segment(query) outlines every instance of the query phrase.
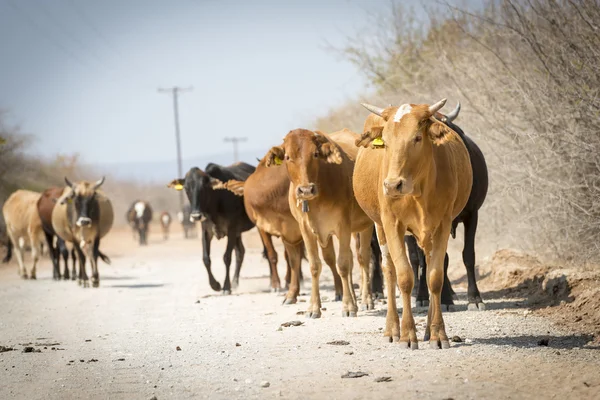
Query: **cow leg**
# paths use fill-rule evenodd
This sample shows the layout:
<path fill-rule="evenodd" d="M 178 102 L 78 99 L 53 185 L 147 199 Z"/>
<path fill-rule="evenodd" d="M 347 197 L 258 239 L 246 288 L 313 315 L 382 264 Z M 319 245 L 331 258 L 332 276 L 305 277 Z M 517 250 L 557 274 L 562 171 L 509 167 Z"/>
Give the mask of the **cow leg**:
<path fill-rule="evenodd" d="M 86 257 L 79 244 L 73 243 L 75 249 L 77 253 L 77 257 L 79 261 L 79 277 L 78 284 L 83 287 L 89 287 L 89 281 L 86 270 Z"/>
<path fill-rule="evenodd" d="M 227 236 L 227 244 L 223 259 L 224 265 L 225 263 L 226 274 L 223 287 L 223 294 L 227 295 L 231 294 L 230 269 L 232 257 L 232 253 L 237 243 L 237 238 L 233 232 L 230 232 Z"/>
<path fill-rule="evenodd" d="M 379 298 L 383 298 L 383 275 L 381 267 L 381 252 L 377 238 L 375 228 L 371 237 L 371 241 L 370 245 L 371 249 L 371 258 L 370 267 L 372 279 L 371 280 L 371 289 L 374 299 Z"/>
<path fill-rule="evenodd" d="M 76 266 L 77 262 L 76 251 L 74 247 L 71 249 L 72 269 L 71 280 L 76 280 L 77 278 L 77 273 Z"/>
<path fill-rule="evenodd" d="M 283 303 L 285 305 L 296 304 L 300 289 L 300 277 L 301 263 L 303 248 L 303 241 L 296 244 L 290 244 L 284 241 L 283 241 L 286 257 L 287 267 L 290 271 L 290 277 L 288 290 Z"/>
<path fill-rule="evenodd" d="M 92 287 L 99 287 L 99 281 L 100 283 L 99 276 L 98 266 L 99 248 L 100 238 L 96 237 L 93 244 L 92 250 L 92 254 L 90 258 L 92 267 L 92 277 L 91 281 L 92 283 Z"/>
<path fill-rule="evenodd" d="M 30 229 L 29 235 L 31 246 L 31 252 L 33 261 L 32 266 L 30 273 L 30 279 L 37 279 L 36 274 L 36 270 L 40 255 L 41 255 L 43 250 L 42 247 L 43 243 L 38 240 L 38 236 L 39 232 L 32 232 Z M 53 248 L 49 248 L 51 252 Z"/>
<path fill-rule="evenodd" d="M 406 227 L 402 226 L 397 226 L 392 217 L 383 215 L 382 218 L 390 254 L 396 271 L 397 279 L 397 283 L 401 293 L 403 307 L 399 342 L 402 348 L 418 349 L 418 343 L 416 333 L 416 328 L 411 306 L 411 295 L 414 284 L 414 274 L 406 253 L 405 238 Z"/>
<path fill-rule="evenodd" d="M 475 238 L 478 221 L 478 213 L 476 210 L 468 219 L 464 221 L 465 235 L 465 243 L 463 251 L 463 261 L 467 270 L 468 284 L 468 310 L 485 310 L 485 304 L 482 299 L 477 285 L 475 273 Z"/>
<path fill-rule="evenodd" d="M 211 232 L 203 228 L 202 233 L 203 261 L 208 274 L 209 282 L 211 288 L 215 291 L 221 291 L 221 285 L 214 277 L 212 273 L 211 266 L 211 260 L 210 255 L 211 243 L 213 235 Z"/>
<path fill-rule="evenodd" d="M 411 300 L 415 306 L 428 306 L 429 302 L 429 295 L 426 280 L 426 270 L 425 257 L 423 252 L 418 245 L 415 237 L 411 235 L 407 235 L 404 239 L 406 245 L 408 249 L 409 259 L 413 272 L 414 279 L 417 280 L 418 284 L 414 285 L 411 296 Z"/>
<path fill-rule="evenodd" d="M 20 238 L 17 241 L 11 233 L 9 227 L 7 227 L 7 232 L 9 236 L 9 240 L 12 242 L 17 260 L 18 266 L 18 275 L 24 279 L 28 279 L 28 275 L 24 265 L 24 261 L 23 257 L 24 251 L 24 244 L 25 246 L 24 240 Z"/>
<path fill-rule="evenodd" d="M 338 272 L 339 272 L 342 282 L 343 294 L 342 300 L 343 306 L 342 313 L 342 317 L 356 317 L 358 309 L 356 300 L 356 296 L 354 291 L 352 278 L 353 260 L 351 245 L 351 233 L 349 232 L 341 231 L 339 235 L 339 253 L 337 261 Z"/>
<path fill-rule="evenodd" d="M 450 281 L 447 274 L 449 262 L 449 258 L 446 252 L 444 259 L 444 283 L 442 289 L 441 298 L 441 302 L 443 311 L 454 311 L 453 291 L 451 285 Z"/>
<path fill-rule="evenodd" d="M 431 295 L 431 299 L 428 312 L 427 325 L 424 340 L 429 340 L 430 349 L 446 349 L 450 347 L 442 315 L 441 300 L 441 293 L 443 285 L 444 275 L 444 263 L 451 226 L 451 220 L 443 221 L 434 234 L 433 239 L 430 243 L 426 243 L 425 252 L 428 266 L 427 273 L 427 281 Z"/>
<path fill-rule="evenodd" d="M 271 287 L 271 291 L 277 292 L 281 291 L 281 285 L 280 280 L 277 269 L 278 257 L 277 253 L 274 247 L 271 235 L 261 229 L 257 228 L 265 249 L 267 259 L 268 259 L 270 269 Z"/>
<path fill-rule="evenodd" d="M 233 280 L 233 288 L 237 288 L 239 285 L 239 277 L 245 253 L 245 249 L 242 240 L 241 233 L 236 239 L 235 249 L 236 261 L 236 268 Z"/>
<path fill-rule="evenodd" d="M 64 275 L 63 273 L 64 280 L 69 280 L 70 278 L 68 261 L 69 259 L 69 251 L 64 240 L 57 236 L 56 250 L 57 254 L 57 263 L 59 274 L 59 280 L 60 278 L 60 256 L 62 255 L 64 262 L 65 267 L 64 268 Z"/>
<path fill-rule="evenodd" d="M 53 280 L 60 280 L 61 278 L 59 260 L 60 262 L 60 257 L 58 245 L 55 248 L 54 243 L 54 235 L 48 233 L 44 231 L 44 235 L 49 249 L 51 258 L 53 265 Z"/>
<path fill-rule="evenodd" d="M 400 327 L 396 301 L 396 273 L 392 259 L 389 250 L 385 233 L 381 225 L 376 225 L 376 232 L 378 241 L 382 256 L 382 271 L 385 279 L 387 295 L 387 302 L 388 306 L 386 318 L 386 324 L 384 332 L 385 340 L 391 342 L 400 340 Z"/>
<path fill-rule="evenodd" d="M 319 280 L 322 268 L 321 262 L 319 258 L 317 239 L 305 228 L 303 224 L 300 224 L 302 234 L 306 248 L 307 255 L 310 267 L 312 277 L 311 286 L 311 298 L 309 306 L 305 314 L 307 318 L 321 318 L 321 303 L 319 287 Z"/>
<path fill-rule="evenodd" d="M 358 261 L 363 273 L 361 300 L 361 310 L 374 310 L 374 302 L 372 292 L 370 266 L 371 254 L 371 240 L 373 232 L 373 227 L 372 224 L 369 228 L 359 234 L 360 246 L 360 253 L 358 253 Z"/>
<path fill-rule="evenodd" d="M 285 290 L 289 290 L 291 275 L 292 268 L 291 267 L 290 260 L 287 248 L 284 243 L 284 248 L 285 248 L 284 252 L 284 256 L 286 263 L 286 271 L 285 278 L 284 278 L 286 283 L 285 288 Z"/>
<path fill-rule="evenodd" d="M 325 248 L 321 248 L 321 252 L 323 259 L 330 269 L 332 273 L 334 281 L 335 297 L 335 301 L 342 301 L 343 295 L 343 286 L 342 281 L 337 269 L 336 264 L 336 257 L 335 250 L 332 239 L 330 239 Z M 302 277 L 301 272 L 299 277 Z"/>

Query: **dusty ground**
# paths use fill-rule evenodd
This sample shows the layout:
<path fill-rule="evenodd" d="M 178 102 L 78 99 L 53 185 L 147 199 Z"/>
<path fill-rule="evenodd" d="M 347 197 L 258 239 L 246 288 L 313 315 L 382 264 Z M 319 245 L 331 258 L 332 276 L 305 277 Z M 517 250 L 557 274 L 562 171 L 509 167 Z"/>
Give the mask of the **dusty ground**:
<path fill-rule="evenodd" d="M 467 313 L 464 300 L 459 302 L 458 312 L 444 314 L 448 333 L 461 337 L 463 343 L 452 343 L 451 350 L 401 350 L 394 344 L 384 343 L 381 330 L 385 321 L 385 304 L 378 302 L 376 311 L 360 312 L 356 319 L 340 318 L 341 304 L 325 300 L 323 318 L 309 321 L 297 313 L 305 309 L 309 284 L 295 306 L 281 306 L 281 296 L 268 292 L 267 269 L 256 234 L 245 235 L 247 251 L 240 286 L 232 296 L 222 296 L 211 291 L 202 262 L 200 240 L 183 240 L 180 232 L 164 243 L 155 229 L 148 248 L 138 248 L 128 231 L 115 231 L 101 246 L 113 261 L 113 266 L 100 265 L 101 285 L 100 289 L 82 289 L 73 282 L 52 282 L 49 260 L 42 261 L 36 282 L 19 280 L 14 263 L 0 268 L 0 345 L 15 349 L 0 353 L 0 399 L 20 398 L 27 399 L 109 398 L 113 399 L 190 398 L 325 398 L 329 399 L 396 398 L 478 399 L 483 398 L 600 398 L 600 350 L 578 329 L 551 316 L 561 310 L 568 311 L 568 304 L 546 309 L 543 302 L 531 302 L 521 280 L 515 279 L 515 290 L 505 287 L 516 274 L 509 272 L 510 257 L 480 260 L 488 269 L 482 282 L 489 311 Z M 460 297 L 464 299 L 464 269 L 453 252 L 451 269 Z M 224 241 L 213 244 L 213 266 L 217 279 L 224 276 L 221 259 Z M 322 296 L 334 298 L 329 271 L 324 271 Z M 341 379 L 347 371 L 364 371 L 369 375 L 353 379 Z M 419 336 L 423 334 L 426 310 L 418 311 Z M 554 292 L 559 303 L 563 296 L 559 284 L 542 288 Z M 283 322 L 301 320 L 302 326 L 279 328 Z M 42 352 L 22 353 L 24 346 L 32 346 Z M 328 345 L 328 341 L 348 341 L 347 345 Z M 391 377 L 389 382 L 374 382 L 380 377 Z M 547 338 L 548 347 L 537 344 Z M 528 305 L 540 310 L 529 312 Z"/>

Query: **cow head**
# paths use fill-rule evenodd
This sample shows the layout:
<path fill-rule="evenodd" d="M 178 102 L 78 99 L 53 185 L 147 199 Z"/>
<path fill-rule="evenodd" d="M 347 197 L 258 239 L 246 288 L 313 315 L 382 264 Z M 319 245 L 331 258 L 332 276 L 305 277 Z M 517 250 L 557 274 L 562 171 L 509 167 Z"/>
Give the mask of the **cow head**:
<path fill-rule="evenodd" d="M 384 122 L 378 126 L 374 126 L 357 141 L 357 145 L 366 147 L 372 140 L 378 140 L 385 151 L 384 165 L 387 165 L 386 175 L 383 182 L 383 191 L 386 196 L 395 197 L 406 195 L 420 196 L 421 192 L 420 183 L 427 173 L 433 156 L 433 146 L 443 144 L 452 131 L 449 127 L 435 119 L 434 115 L 446 104 L 446 98 L 430 106 L 426 105 L 405 104 L 399 107 L 390 107 L 383 109 L 363 103 L 368 110 L 382 118 Z"/>
<path fill-rule="evenodd" d="M 90 226 L 93 221 L 97 221 L 99 217 L 99 205 L 96 197 L 97 193 L 96 191 L 104 182 L 105 178 L 103 177 L 95 183 L 84 181 L 78 182 L 74 184 L 65 176 L 65 182 L 70 189 L 70 193 L 62 199 L 61 204 L 68 202 L 72 202 L 75 210 L 74 216 L 76 225 L 80 227 Z"/>
<path fill-rule="evenodd" d="M 294 188 L 294 192 L 297 200 L 311 200 L 317 197 L 319 193 L 318 180 L 320 163 L 340 164 L 342 160 L 341 150 L 321 132 L 314 132 L 302 129 L 298 129 L 288 133 L 282 146 L 273 147 L 266 155 L 266 163 L 267 167 L 285 164 L 289 178 Z"/>
<path fill-rule="evenodd" d="M 178 190 L 185 190 L 187 196 L 191 207 L 191 212 L 189 218 L 191 222 L 206 220 L 208 216 L 206 207 L 210 201 L 211 193 L 215 188 L 222 184 L 222 182 L 210 176 L 195 166 L 186 175 L 184 179 L 176 179 L 169 183 L 168 187 Z"/>

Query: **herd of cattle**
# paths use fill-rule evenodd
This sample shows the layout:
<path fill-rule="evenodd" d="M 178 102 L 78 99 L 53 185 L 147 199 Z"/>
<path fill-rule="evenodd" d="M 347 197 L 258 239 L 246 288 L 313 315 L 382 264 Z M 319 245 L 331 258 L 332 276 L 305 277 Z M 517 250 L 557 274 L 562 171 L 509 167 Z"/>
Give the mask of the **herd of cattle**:
<path fill-rule="evenodd" d="M 313 318 L 321 317 L 319 285 L 322 258 L 330 268 L 334 277 L 336 300 L 341 300 L 343 316 L 356 317 L 359 304 L 363 310 L 373 309 L 375 296 L 382 293 L 386 282 L 388 312 L 384 335 L 407 348 L 418 348 L 412 309 L 413 303 L 429 307 L 425 339 L 434 348 L 449 348 L 441 310 L 453 308 L 454 293 L 447 277 L 448 257 L 446 250 L 450 234 L 455 238 L 457 225 L 463 222 L 465 235 L 463 258 L 468 278 L 468 310 L 486 309 L 475 280 L 475 237 L 479 210 L 487 195 L 488 173 L 484 157 L 478 146 L 452 121 L 458 116 L 460 105 L 446 116 L 438 111 L 445 105 L 445 99 L 432 105 L 407 104 L 382 108 L 363 104 L 370 112 L 361 135 L 346 129 L 330 134 L 302 129 L 290 130 L 280 146 L 272 147 L 255 167 L 243 162 L 226 167 L 210 163 L 204 170 L 194 167 L 182 178 L 173 180 L 168 186 L 177 190 L 185 190 L 190 205 L 178 216 L 187 237 L 193 235 L 196 222 L 200 220 L 204 263 L 212 289 L 228 294 L 237 286 L 245 252 L 241 234 L 257 226 L 270 268 L 272 289 L 278 291 L 281 285 L 277 269 L 278 256 L 272 241 L 273 236 L 281 238 L 285 249 L 287 291 L 284 304 L 296 303 L 300 287 L 302 259 L 307 257 L 312 278 L 311 298 L 306 315 Z M 59 260 L 61 253 L 66 261 L 69 256 L 65 242 L 71 243 L 80 265 L 79 281 L 87 286 L 85 259 L 91 259 L 93 287 L 99 284 L 97 259 L 109 260 L 99 249 L 100 240 L 112 227 L 113 213 L 110 201 L 99 189 L 104 181 L 72 183 L 66 178 L 67 187 L 47 189 L 43 194 L 19 190 L 8 199 L 3 210 L 11 245 L 16 250 L 21 276 L 27 277 L 22 254 L 26 239 L 30 240 L 34 260 L 30 276 L 34 279 L 40 233 L 44 234 L 52 255 L 55 278 L 60 278 Z M 138 199 L 131 206 L 125 215 L 140 245 L 147 244 L 148 226 L 153 217 L 152 206 Z M 226 269 L 223 285 L 212 275 L 210 248 L 213 237 L 228 239 L 223 259 Z M 354 259 L 351 242 L 352 237 L 361 273 L 360 301 L 355 294 L 352 273 Z M 171 215 L 165 212 L 158 217 L 167 240 Z M 397 311 L 395 285 L 400 289 L 403 311 L 401 325 Z M 230 279 L 230 268 L 234 250 L 236 260 L 234 276 Z M 339 243 L 337 256 L 332 241 L 334 235 Z M 66 265 L 64 275 L 68 279 L 69 273 Z"/>

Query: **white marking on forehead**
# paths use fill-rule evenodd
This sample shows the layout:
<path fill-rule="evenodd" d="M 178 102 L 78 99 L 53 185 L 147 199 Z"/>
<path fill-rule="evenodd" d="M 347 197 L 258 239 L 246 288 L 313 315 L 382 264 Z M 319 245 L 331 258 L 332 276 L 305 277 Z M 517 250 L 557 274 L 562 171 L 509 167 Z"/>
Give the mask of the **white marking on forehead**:
<path fill-rule="evenodd" d="M 138 218 L 141 218 L 143 215 L 145 208 L 145 204 L 142 202 L 137 202 L 134 206 L 135 211 Z"/>
<path fill-rule="evenodd" d="M 403 105 L 399 107 L 394 117 L 394 122 L 400 122 L 400 121 L 402 117 L 410 112 L 412 108 L 411 107 L 409 104 L 403 104 Z"/>

